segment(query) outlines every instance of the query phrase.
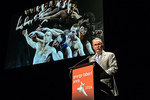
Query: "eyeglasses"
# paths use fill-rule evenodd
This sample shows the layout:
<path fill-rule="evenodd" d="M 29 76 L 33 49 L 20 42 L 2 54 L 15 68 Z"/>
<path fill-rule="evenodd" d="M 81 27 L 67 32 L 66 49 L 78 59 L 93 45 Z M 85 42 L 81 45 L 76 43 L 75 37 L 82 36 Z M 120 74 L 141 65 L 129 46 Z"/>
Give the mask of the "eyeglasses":
<path fill-rule="evenodd" d="M 98 46 L 102 44 L 103 43 L 97 43 L 99 44 L 94 44 L 94 46 Z"/>

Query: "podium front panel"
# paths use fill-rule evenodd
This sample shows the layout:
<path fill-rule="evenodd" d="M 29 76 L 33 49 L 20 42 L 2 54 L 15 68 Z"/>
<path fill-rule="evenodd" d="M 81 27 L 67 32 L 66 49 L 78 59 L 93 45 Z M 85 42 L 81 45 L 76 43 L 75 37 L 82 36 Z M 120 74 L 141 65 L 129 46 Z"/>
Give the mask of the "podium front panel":
<path fill-rule="evenodd" d="M 72 100 L 94 100 L 94 82 L 93 65 L 89 65 L 75 69 L 73 69 L 72 74 Z"/>

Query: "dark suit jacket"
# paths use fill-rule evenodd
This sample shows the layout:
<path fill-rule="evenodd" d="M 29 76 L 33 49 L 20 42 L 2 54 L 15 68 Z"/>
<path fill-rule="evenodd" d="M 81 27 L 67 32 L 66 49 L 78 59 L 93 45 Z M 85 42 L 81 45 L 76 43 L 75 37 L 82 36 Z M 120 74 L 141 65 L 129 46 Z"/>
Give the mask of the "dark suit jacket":
<path fill-rule="evenodd" d="M 114 96 L 120 95 L 119 94 L 117 88 L 117 87 L 114 76 L 118 69 L 117 62 L 116 58 L 114 53 L 110 52 L 106 52 L 103 50 L 101 54 L 101 56 L 98 62 L 98 63 L 106 72 L 106 73 L 110 75 L 110 77 L 109 78 L 101 79 L 100 78 L 100 82 L 101 82 L 107 85 L 110 89 L 110 90 Z M 96 60 L 96 58 L 97 54 L 93 55 L 90 59 L 89 57 L 89 62 L 95 62 Z"/>

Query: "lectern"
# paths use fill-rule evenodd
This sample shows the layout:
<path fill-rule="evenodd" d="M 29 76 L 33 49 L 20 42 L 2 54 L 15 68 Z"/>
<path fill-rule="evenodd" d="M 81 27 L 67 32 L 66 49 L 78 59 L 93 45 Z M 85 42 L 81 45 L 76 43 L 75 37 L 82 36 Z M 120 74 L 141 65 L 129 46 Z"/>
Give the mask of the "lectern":
<path fill-rule="evenodd" d="M 95 62 L 90 62 L 92 63 L 81 64 L 83 65 L 76 66 L 73 68 L 72 69 L 72 100 L 96 100 L 97 97 L 100 90 L 99 87 L 99 83 L 100 79 L 109 77 L 109 75 L 103 70 L 101 66 L 100 66 Z"/>

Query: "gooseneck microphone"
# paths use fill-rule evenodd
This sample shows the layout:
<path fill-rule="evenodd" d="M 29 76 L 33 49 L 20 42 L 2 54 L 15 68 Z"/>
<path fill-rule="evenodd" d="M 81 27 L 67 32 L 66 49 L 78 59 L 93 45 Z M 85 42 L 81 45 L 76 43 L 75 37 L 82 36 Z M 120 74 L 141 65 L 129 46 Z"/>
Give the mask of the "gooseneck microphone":
<path fill-rule="evenodd" d="M 73 69 L 73 68 L 81 63 L 91 57 L 91 55 L 88 56 L 74 65 L 71 67 L 69 67 L 69 69 Z"/>
<path fill-rule="evenodd" d="M 71 79 L 71 77 L 72 69 L 78 65 L 92 56 L 94 54 L 92 54 L 88 56 L 74 65 L 73 66 L 68 68 L 70 70 L 69 75 Z"/>

